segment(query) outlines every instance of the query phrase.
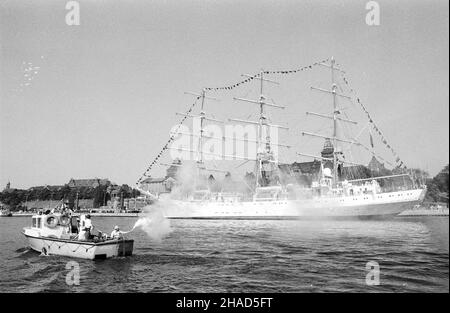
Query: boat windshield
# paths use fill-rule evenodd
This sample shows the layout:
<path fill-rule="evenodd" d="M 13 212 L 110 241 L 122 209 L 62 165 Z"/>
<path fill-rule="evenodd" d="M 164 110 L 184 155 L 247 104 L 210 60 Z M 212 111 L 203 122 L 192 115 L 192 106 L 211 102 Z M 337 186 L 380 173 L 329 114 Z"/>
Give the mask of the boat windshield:
<path fill-rule="evenodd" d="M 41 228 L 41 217 L 33 217 L 32 220 L 32 227 L 39 228 Z"/>

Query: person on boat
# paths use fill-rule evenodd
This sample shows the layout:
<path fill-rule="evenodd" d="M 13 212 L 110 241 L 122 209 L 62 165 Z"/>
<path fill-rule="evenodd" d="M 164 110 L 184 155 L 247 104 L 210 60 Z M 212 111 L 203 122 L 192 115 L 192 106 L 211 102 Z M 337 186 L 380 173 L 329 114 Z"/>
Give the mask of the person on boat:
<path fill-rule="evenodd" d="M 78 240 L 84 241 L 89 240 L 90 236 L 91 233 L 94 227 L 92 223 L 90 214 L 88 214 L 80 217 L 80 230 L 78 236 Z"/>
<path fill-rule="evenodd" d="M 85 215 L 83 214 L 79 216 L 78 223 L 78 240 L 86 240 L 86 234 L 84 230 L 85 219 Z"/>
<path fill-rule="evenodd" d="M 120 230 L 118 225 L 116 225 L 113 230 L 110 237 L 113 239 L 121 239 L 122 237 L 122 232 Z"/>
<path fill-rule="evenodd" d="M 67 200 L 63 202 L 61 206 L 61 211 L 62 213 L 66 213 L 66 212 L 69 208 L 69 203 Z"/>
<path fill-rule="evenodd" d="M 72 215 L 74 212 L 70 207 L 68 203 L 67 201 L 65 204 L 64 203 L 61 209 L 61 214 L 65 215 L 72 216 Z"/>
<path fill-rule="evenodd" d="M 75 216 L 70 216 L 70 232 L 73 234 L 77 234 L 79 229 L 79 218 Z"/>

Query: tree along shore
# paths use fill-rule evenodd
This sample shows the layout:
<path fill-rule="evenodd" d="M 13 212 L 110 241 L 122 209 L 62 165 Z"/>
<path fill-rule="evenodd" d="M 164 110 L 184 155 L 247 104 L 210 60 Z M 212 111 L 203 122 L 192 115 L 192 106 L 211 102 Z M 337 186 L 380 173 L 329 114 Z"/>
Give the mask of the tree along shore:
<path fill-rule="evenodd" d="M 68 201 L 70 208 L 75 208 L 77 200 L 83 202 L 82 200 L 91 200 L 94 208 L 97 208 L 106 204 L 115 194 L 122 199 L 130 198 L 134 198 L 140 195 L 139 191 L 125 184 L 120 186 L 116 185 L 102 185 L 95 187 L 69 187 L 67 184 L 63 186 L 52 186 L 34 187 L 26 190 L 18 189 L 6 189 L 0 193 L 0 203 L 12 211 L 22 210 L 25 209 L 24 204 L 34 201 Z"/>

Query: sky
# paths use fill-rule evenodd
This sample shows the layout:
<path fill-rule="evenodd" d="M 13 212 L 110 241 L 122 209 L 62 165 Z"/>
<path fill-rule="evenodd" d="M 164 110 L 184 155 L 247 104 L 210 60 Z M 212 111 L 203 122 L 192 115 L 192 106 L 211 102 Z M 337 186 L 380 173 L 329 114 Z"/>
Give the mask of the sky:
<path fill-rule="evenodd" d="M 80 25 L 66 25 L 66 1 L 0 1 L 0 187 L 9 182 L 16 188 L 67 183 L 70 178 L 108 178 L 116 183 L 133 185 L 167 141 L 170 129 L 181 119 L 174 112 L 185 112 L 194 99 L 184 91 L 198 92 L 202 87 L 227 85 L 242 80 L 241 74 L 258 72 L 262 69 L 295 69 L 333 56 L 345 71 L 351 85 L 389 142 L 408 167 L 420 167 L 435 176 L 449 161 L 449 26 L 447 0 L 412 1 L 380 0 L 380 26 L 366 25 L 366 1 L 357 0 L 309 1 L 278 0 L 166 1 L 125 0 L 121 1 L 80 0 Z M 281 141 L 296 145 L 296 149 L 315 154 L 324 142 L 315 143 L 299 135 L 299 131 L 322 126 L 322 121 L 306 119 L 304 111 L 330 112 L 330 99 L 310 91 L 311 84 L 329 89 L 330 73 L 325 67 L 289 77 L 273 77 L 280 85 L 267 84 L 265 91 L 275 102 L 287 106 L 285 110 L 270 112 L 278 124 L 288 125 L 290 130 Z M 208 101 L 207 109 L 218 117 L 246 118 L 256 111 L 253 106 L 233 101 L 232 96 L 257 97 L 257 84 L 248 84 L 229 93 L 216 93 L 221 102 Z M 291 151 L 282 154 L 286 161 L 304 161 Z M 30 77 L 24 75 L 24 68 L 32 68 L 32 79 L 28 85 L 19 86 Z M 361 113 L 356 103 L 348 103 L 352 111 Z M 155 176 L 161 175 L 163 169 L 156 169 Z M 375 145 L 382 148 L 379 140 Z"/>

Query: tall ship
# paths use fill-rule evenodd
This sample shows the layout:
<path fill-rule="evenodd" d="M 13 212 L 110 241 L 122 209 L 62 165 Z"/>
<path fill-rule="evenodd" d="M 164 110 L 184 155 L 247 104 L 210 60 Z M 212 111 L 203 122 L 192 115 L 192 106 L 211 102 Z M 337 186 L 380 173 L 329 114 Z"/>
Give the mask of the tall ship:
<path fill-rule="evenodd" d="M 137 182 L 137 188 L 144 194 L 160 202 L 166 218 L 219 219 L 286 219 L 340 217 L 370 217 L 393 216 L 413 207 L 425 199 L 426 188 L 422 180 L 404 166 L 398 166 L 382 175 L 368 171 L 366 167 L 352 160 L 349 156 L 351 147 L 359 147 L 372 155 L 372 163 L 383 158 L 375 153 L 371 134 L 370 139 L 372 148 L 358 140 L 358 136 L 344 137 L 339 132 L 340 124 L 358 124 L 346 116 L 338 99 L 352 98 L 340 91 L 336 82 L 337 71 L 341 71 L 333 58 L 313 64 L 317 66 L 325 66 L 331 70 L 331 88 L 310 87 L 319 92 L 329 95 L 330 113 L 305 112 L 312 117 L 329 121 L 330 133 L 320 133 L 304 130 L 299 135 L 306 136 L 324 143 L 322 152 L 318 155 L 303 152 L 307 147 L 300 147 L 296 153 L 298 157 L 313 159 L 306 165 L 315 168 L 305 181 L 296 179 L 301 163 L 287 164 L 281 163 L 277 155 L 278 149 L 292 149 L 292 146 L 279 143 L 271 136 L 288 128 L 272 123 L 266 108 L 284 109 L 284 107 L 268 100 L 263 93 L 265 83 L 278 83 L 267 78 L 269 71 L 262 71 L 254 75 L 246 75 L 249 79 L 259 81 L 259 99 L 235 98 L 233 100 L 257 106 L 258 120 L 228 118 L 230 122 L 254 125 L 256 129 L 256 138 L 230 138 L 226 136 L 216 137 L 209 135 L 205 128 L 205 123 L 224 123 L 205 113 L 205 103 L 207 99 L 215 99 L 206 95 L 206 88 L 199 94 L 194 94 L 201 103 L 200 114 L 194 115 L 190 110 L 185 114 L 181 114 L 185 118 L 197 118 L 199 122 L 198 132 L 187 133 L 179 131 L 171 137 L 163 151 L 173 149 L 192 153 L 196 156 L 194 171 L 189 174 L 196 177 L 189 182 L 189 192 L 175 192 L 180 179 L 175 175 L 159 181 L 146 174 Z M 254 162 L 254 169 L 244 182 L 246 186 L 244 191 L 228 190 L 221 184 L 216 184 L 211 172 L 228 172 L 218 167 L 208 167 L 207 162 L 211 159 L 242 160 L 246 162 Z M 206 140 L 231 141 L 243 141 L 257 145 L 254 155 L 242 156 L 235 154 L 229 155 L 204 149 Z M 173 136 L 186 136 L 197 139 L 195 150 L 170 146 Z M 170 192 L 157 192 L 150 187 L 157 183 L 169 182 L 172 186 Z M 172 169 L 183 168 L 183 162 L 177 160 L 169 164 L 159 163 Z M 353 170 L 365 174 L 360 176 L 348 175 Z M 156 164 L 161 152 L 152 164 Z M 371 122 L 370 115 L 363 106 Z M 279 71 L 284 74 L 291 71 Z"/>

